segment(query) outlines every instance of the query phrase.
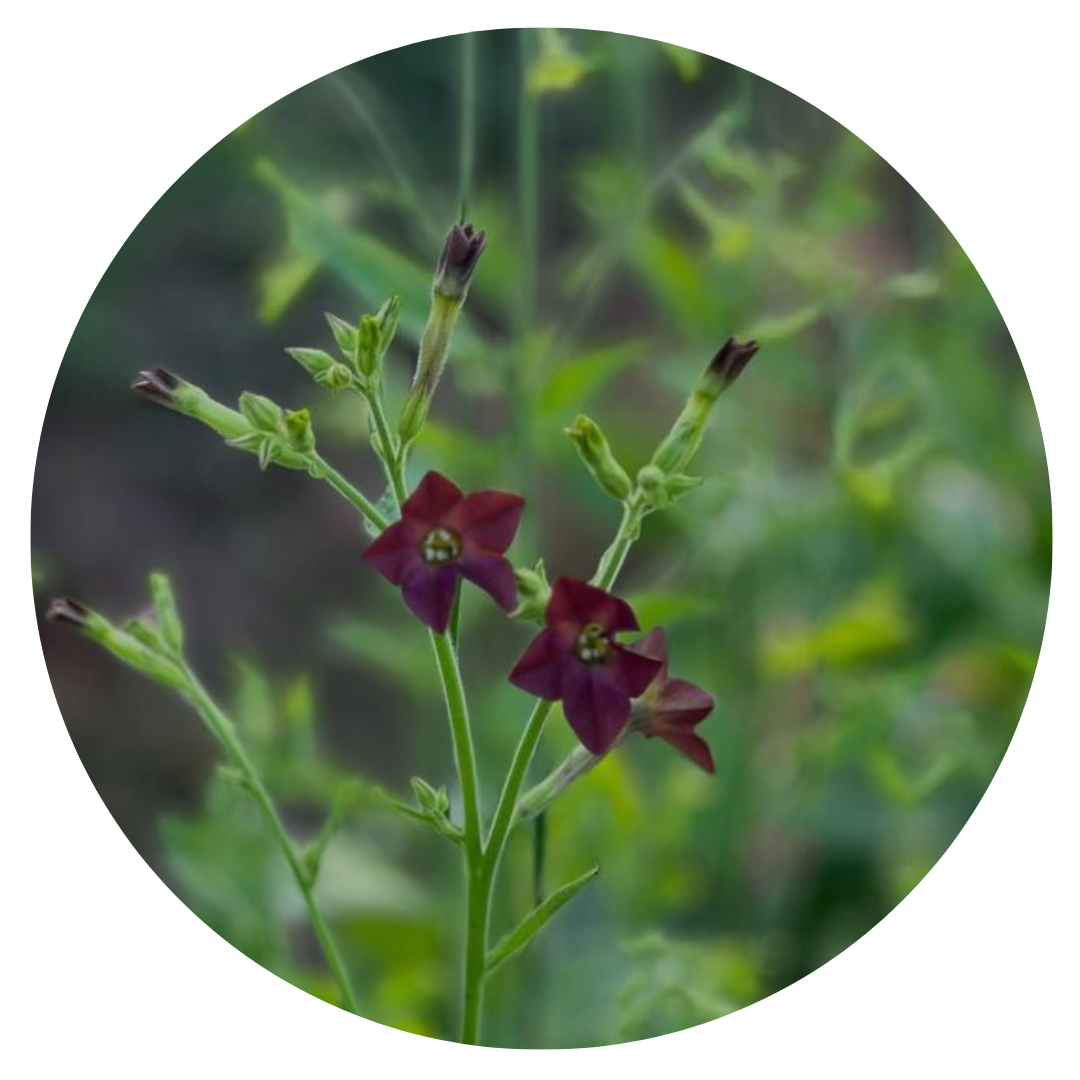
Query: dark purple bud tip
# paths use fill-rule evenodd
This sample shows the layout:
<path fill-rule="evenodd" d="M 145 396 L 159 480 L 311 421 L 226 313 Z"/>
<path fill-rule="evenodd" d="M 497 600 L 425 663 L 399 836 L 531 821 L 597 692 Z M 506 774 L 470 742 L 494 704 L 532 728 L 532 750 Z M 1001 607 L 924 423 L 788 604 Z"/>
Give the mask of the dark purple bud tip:
<path fill-rule="evenodd" d="M 51 622 L 73 626 L 79 628 L 85 626 L 89 619 L 90 612 L 84 605 L 70 598 L 63 597 L 52 600 L 46 612 L 46 619 Z"/>
<path fill-rule="evenodd" d="M 133 391 L 159 404 L 170 407 L 175 404 L 175 392 L 181 384 L 181 380 L 167 370 L 160 368 L 140 372 L 131 385 Z"/>
<path fill-rule="evenodd" d="M 449 232 L 436 269 L 434 288 L 436 292 L 447 297 L 456 298 L 464 296 L 486 244 L 485 232 L 477 230 L 470 224 L 454 225 Z"/>
<path fill-rule="evenodd" d="M 735 337 L 731 337 L 722 346 L 709 365 L 709 373 L 719 378 L 722 389 L 727 389 L 736 380 L 759 349 L 759 345 L 757 341 L 739 342 Z"/>

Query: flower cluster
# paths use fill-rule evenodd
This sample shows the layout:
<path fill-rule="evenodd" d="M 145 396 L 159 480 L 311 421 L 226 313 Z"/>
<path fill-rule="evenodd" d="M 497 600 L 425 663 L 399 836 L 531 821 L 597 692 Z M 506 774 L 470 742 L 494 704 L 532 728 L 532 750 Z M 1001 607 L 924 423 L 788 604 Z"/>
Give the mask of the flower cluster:
<path fill-rule="evenodd" d="M 712 757 L 706 742 L 693 730 L 713 709 L 713 698 L 694 684 L 668 678 L 666 638 L 659 628 L 630 645 L 615 640 L 618 634 L 639 630 L 638 620 L 626 601 L 583 581 L 562 576 L 555 583 L 544 612 L 544 626 L 515 665 L 508 678 L 516 687 L 545 700 L 562 702 L 564 715 L 584 747 L 597 757 L 606 754 L 628 729 L 664 739 L 708 772 L 714 771 Z M 511 612 L 517 602 L 514 569 L 505 554 L 514 539 L 525 505 L 521 496 L 492 490 L 467 494 L 440 473 L 430 470 L 401 508 L 401 518 L 383 531 L 364 551 L 363 558 L 401 591 L 405 603 L 424 624 L 440 635 L 447 632 L 460 579 L 472 582 L 490 595 L 504 611 Z"/>

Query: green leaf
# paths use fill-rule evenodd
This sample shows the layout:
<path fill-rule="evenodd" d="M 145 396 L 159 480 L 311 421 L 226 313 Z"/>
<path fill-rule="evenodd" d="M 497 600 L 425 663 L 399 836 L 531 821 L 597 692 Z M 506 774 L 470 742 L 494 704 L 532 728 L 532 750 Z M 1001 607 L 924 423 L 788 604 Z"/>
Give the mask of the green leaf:
<path fill-rule="evenodd" d="M 541 390 L 539 397 L 539 405 L 542 412 L 550 414 L 564 409 L 580 407 L 622 370 L 639 359 L 645 350 L 645 341 L 632 341 L 588 351 L 558 366 Z"/>
<path fill-rule="evenodd" d="M 665 42 L 658 42 L 661 48 L 665 52 L 680 76 L 685 81 L 695 81 L 699 76 L 701 71 L 703 58 L 702 54 L 682 46 Z"/>
<path fill-rule="evenodd" d="M 632 595 L 630 602 L 642 626 L 664 625 L 669 626 L 682 621 L 705 618 L 714 615 L 717 609 L 717 603 L 712 599 L 697 593 L 676 593 L 660 591 L 642 591 Z"/>
<path fill-rule="evenodd" d="M 525 947 L 540 930 L 548 923 L 555 913 L 568 903 L 593 880 L 599 875 L 599 866 L 595 866 L 584 874 L 552 893 L 523 920 L 517 927 L 498 942 L 488 954 L 487 972 L 493 971 Z"/>
<path fill-rule="evenodd" d="M 329 814 L 320 832 L 305 853 L 304 863 L 309 883 L 313 885 L 317 879 L 325 851 L 344 820 L 348 810 L 354 803 L 361 789 L 359 782 L 354 780 L 343 785 L 338 791 Z"/>

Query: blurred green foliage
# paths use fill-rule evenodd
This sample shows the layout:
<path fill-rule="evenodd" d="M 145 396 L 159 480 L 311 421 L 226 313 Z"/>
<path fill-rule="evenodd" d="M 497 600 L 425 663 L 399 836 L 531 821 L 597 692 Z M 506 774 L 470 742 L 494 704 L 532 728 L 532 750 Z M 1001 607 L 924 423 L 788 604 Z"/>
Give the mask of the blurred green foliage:
<path fill-rule="evenodd" d="M 606 33 L 547 30 L 477 34 L 476 164 L 471 216 L 490 236 L 442 392 L 414 468 L 438 467 L 466 487 L 511 487 L 528 496 L 528 530 L 513 552 L 521 565 L 543 553 L 550 573 L 587 574 L 616 522 L 560 431 L 587 407 L 629 468 L 643 465 L 714 349 L 730 334 L 759 338 L 762 352 L 719 408 L 697 466 L 707 482 L 647 525 L 623 582 L 644 626 L 667 627 L 675 673 L 711 689 L 720 705 L 701 731 L 713 743 L 719 775 L 707 778 L 660 743 L 629 744 L 568 793 L 547 816 L 547 887 L 601 864 L 601 879 L 557 917 L 547 935 L 491 979 L 487 1041 L 506 1046 L 577 1046 L 648 1037 L 712 1019 L 770 994 L 835 956 L 901 901 L 953 841 L 993 777 L 1024 705 L 1041 641 L 1051 569 L 1050 497 L 1039 426 L 1022 368 L 993 301 L 957 243 L 919 196 L 859 139 L 776 86 L 686 49 Z M 39 567 L 80 566 L 79 591 L 100 593 L 129 570 L 115 536 L 104 529 L 99 563 L 79 562 L 52 507 L 95 417 L 150 350 L 212 390 L 310 389 L 279 355 L 285 345 L 323 346 L 320 310 L 373 311 L 390 294 L 403 297 L 401 329 L 388 366 L 391 393 L 402 393 L 424 317 L 437 239 L 456 213 L 461 41 L 450 37 L 371 59 L 295 91 L 227 137 L 178 181 L 129 240 L 85 312 L 54 397 L 34 503 Z M 273 794 L 312 837 L 343 789 L 354 791 L 343 828 L 329 849 L 319 893 L 347 954 L 367 1017 L 442 1038 L 452 1030 L 461 885 L 453 853 L 432 834 L 391 819 L 368 794 L 375 778 L 404 793 L 410 773 L 450 783 L 449 746 L 425 636 L 389 590 L 361 580 L 353 518 L 297 502 L 303 480 L 239 501 L 269 479 L 246 472 L 220 496 L 185 494 L 179 468 L 213 492 L 221 447 L 185 433 L 174 464 L 155 464 L 141 505 L 181 505 L 199 526 L 175 552 L 192 584 L 221 565 L 271 599 L 244 623 L 230 620 L 252 600 L 220 587 L 187 624 L 272 654 L 221 673 Z M 200 794 L 168 809 L 151 859 L 197 914 L 242 952 L 306 991 L 333 999 L 283 865 L 234 783 L 188 756 L 185 786 Z M 463 615 L 464 660 L 489 808 L 529 704 L 503 677 L 527 636 L 466 594 Z M 164 740 L 135 717 L 147 703 L 54 661 L 51 668 L 66 718 L 104 714 L 123 739 Z M 518 922 L 535 892 L 531 830 L 515 836 L 495 933 Z M 366 427 L 351 401 L 311 401 L 321 442 L 343 454 Z M 155 445 L 160 417 L 118 431 L 116 456 L 100 463 L 123 476 L 132 447 Z M 557 717 L 540 747 L 540 767 L 554 765 L 573 738 Z M 214 289 L 196 287 L 215 244 L 233 252 Z M 139 276 L 170 244 L 187 254 L 150 287 Z M 95 774 L 95 740 L 108 739 L 86 719 L 72 733 Z M 187 283 L 175 334 L 160 334 L 175 282 Z M 321 535 L 343 538 L 313 555 L 310 565 L 297 553 Z M 132 780 L 122 768 L 102 790 L 107 800 Z M 176 523 L 146 539 L 167 548 Z"/>

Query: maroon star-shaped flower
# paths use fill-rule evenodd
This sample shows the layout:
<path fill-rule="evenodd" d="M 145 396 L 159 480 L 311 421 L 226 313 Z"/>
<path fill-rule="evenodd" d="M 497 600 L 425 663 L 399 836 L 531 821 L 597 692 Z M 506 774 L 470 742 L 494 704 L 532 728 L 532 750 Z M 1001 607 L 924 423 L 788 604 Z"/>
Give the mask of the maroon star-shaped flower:
<path fill-rule="evenodd" d="M 638 629 L 636 617 L 626 602 L 598 588 L 573 578 L 558 578 L 545 612 L 546 628 L 533 640 L 508 677 L 516 687 L 547 700 L 561 700 L 566 718 L 585 747 L 595 755 L 606 753 L 624 728 L 630 716 L 631 700 L 643 693 L 661 669 L 661 661 L 633 652 L 613 640 L 617 632 Z"/>
<path fill-rule="evenodd" d="M 693 729 L 711 713 L 714 707 L 714 698 L 701 688 L 685 680 L 669 678 L 667 644 L 663 629 L 657 628 L 627 647 L 631 652 L 658 662 L 661 666 L 655 678 L 633 707 L 632 726 L 647 737 L 659 737 L 684 754 L 705 771 L 712 774 L 715 770 L 710 747 Z"/>
<path fill-rule="evenodd" d="M 404 601 L 423 623 L 440 634 L 447 631 L 459 576 L 481 587 L 508 613 L 516 605 L 516 585 L 512 566 L 504 556 L 516 533 L 525 503 L 519 495 L 495 491 L 483 491 L 465 495 L 455 484 L 437 472 L 429 471 L 401 507 L 401 519 L 388 527 L 367 547 L 362 556 L 394 585 L 401 588 Z"/>

